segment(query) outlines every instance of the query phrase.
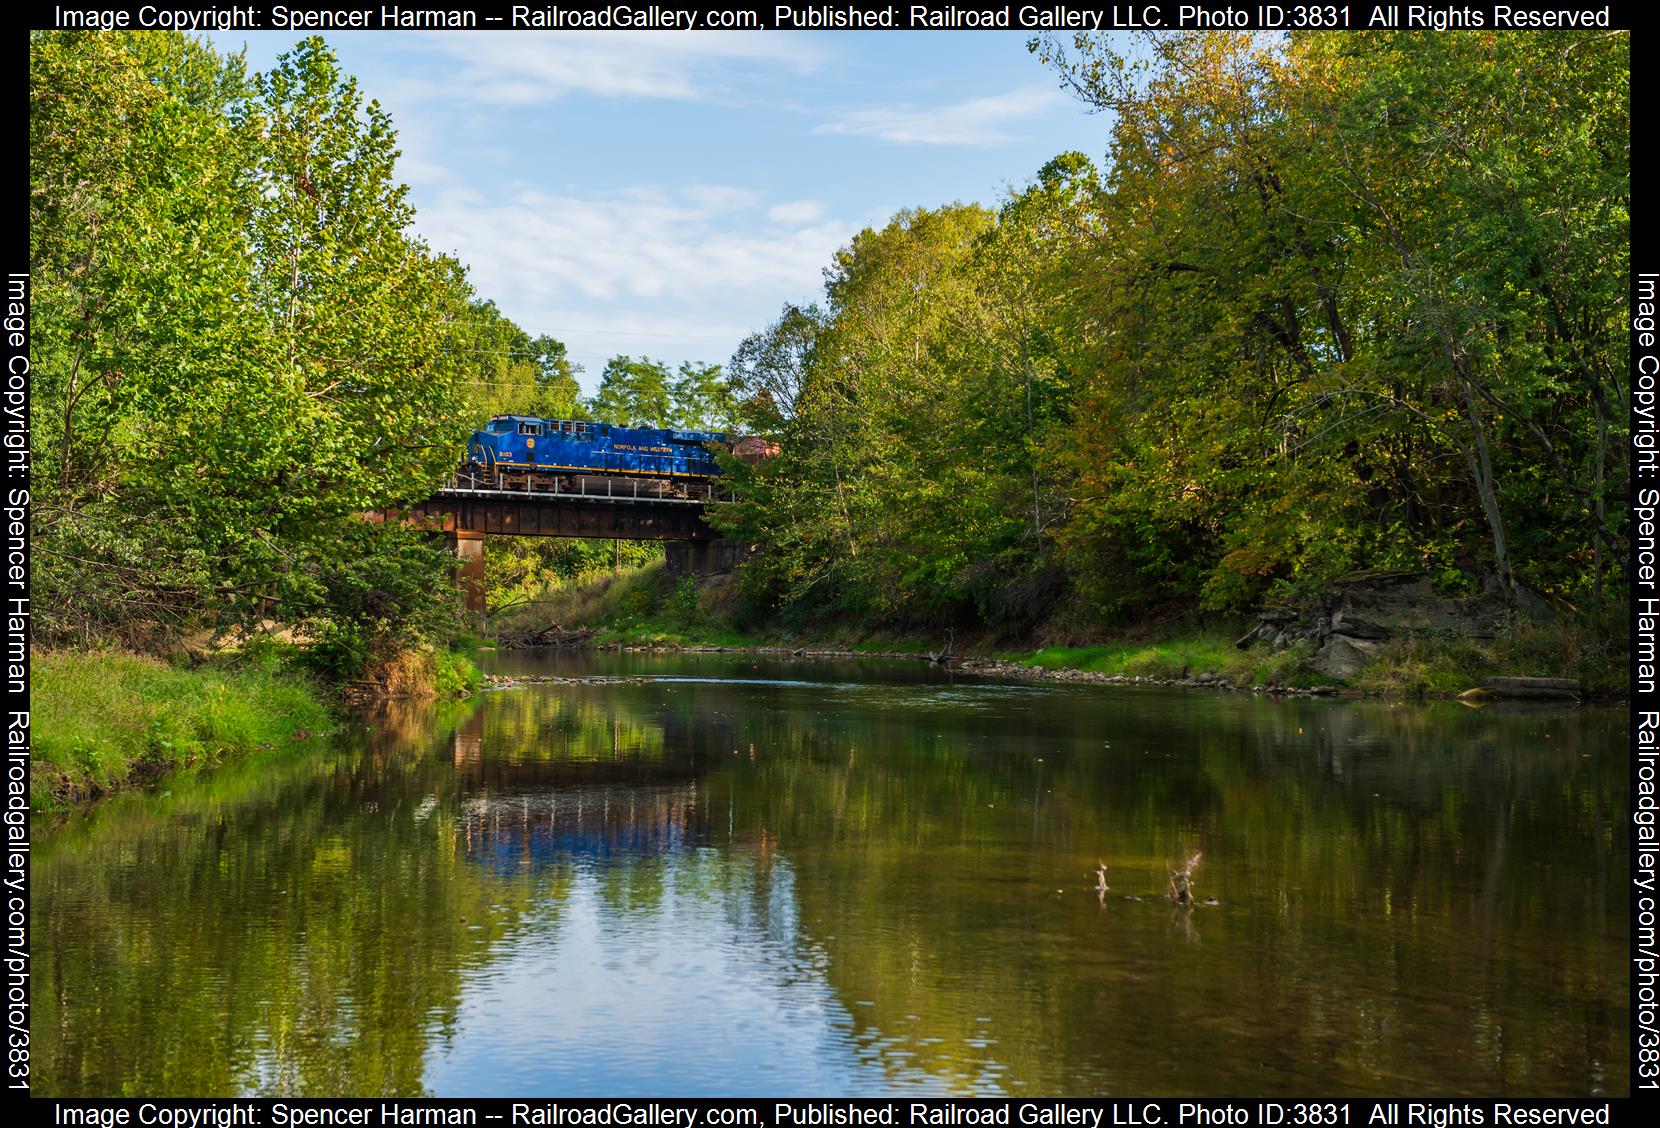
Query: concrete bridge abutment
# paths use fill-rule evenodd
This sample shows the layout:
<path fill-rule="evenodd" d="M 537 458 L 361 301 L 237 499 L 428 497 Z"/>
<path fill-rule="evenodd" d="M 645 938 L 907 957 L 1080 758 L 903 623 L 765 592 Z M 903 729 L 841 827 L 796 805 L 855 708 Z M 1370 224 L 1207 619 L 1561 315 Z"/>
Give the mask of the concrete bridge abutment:
<path fill-rule="evenodd" d="M 670 541 L 665 546 L 665 569 L 669 575 L 703 575 L 729 573 L 749 555 L 751 546 L 735 540 L 725 539 Z"/>
<path fill-rule="evenodd" d="M 484 533 L 465 529 L 456 529 L 445 533 L 446 542 L 457 560 L 452 573 L 463 594 L 465 611 L 482 619 L 486 611 L 485 563 L 484 558 Z"/>

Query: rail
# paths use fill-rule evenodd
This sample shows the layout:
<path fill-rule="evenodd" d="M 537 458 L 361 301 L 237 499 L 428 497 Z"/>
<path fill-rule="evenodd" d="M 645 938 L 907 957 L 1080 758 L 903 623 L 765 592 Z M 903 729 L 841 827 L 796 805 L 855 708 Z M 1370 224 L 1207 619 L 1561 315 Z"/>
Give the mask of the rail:
<path fill-rule="evenodd" d="M 439 496 L 460 497 L 561 500 L 594 503 L 640 503 L 699 506 L 732 502 L 736 499 L 731 493 L 718 490 L 713 482 L 696 482 L 665 486 L 661 479 L 623 479 L 600 475 L 570 476 L 563 475 L 509 474 L 480 475 L 460 469 L 437 492 Z M 573 492 L 569 487 L 573 481 L 576 487 Z"/>

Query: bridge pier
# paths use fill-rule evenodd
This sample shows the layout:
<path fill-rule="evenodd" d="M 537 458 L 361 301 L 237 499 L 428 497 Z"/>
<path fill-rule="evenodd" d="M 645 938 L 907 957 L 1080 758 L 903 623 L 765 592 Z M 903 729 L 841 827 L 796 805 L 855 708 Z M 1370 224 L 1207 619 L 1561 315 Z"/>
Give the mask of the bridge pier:
<path fill-rule="evenodd" d="M 665 569 L 669 575 L 701 575 L 731 572 L 748 554 L 749 546 L 734 539 L 669 541 L 665 546 Z"/>
<path fill-rule="evenodd" d="M 667 570 L 674 575 L 730 572 L 747 556 L 751 545 L 715 538 L 715 531 L 702 519 L 705 506 L 717 503 L 710 499 L 624 493 L 554 493 L 546 490 L 466 488 L 454 484 L 440 489 L 427 500 L 402 509 L 386 509 L 365 514 L 366 520 L 405 523 L 443 536 L 456 561 L 452 576 L 463 592 L 466 610 L 477 617 L 482 627 L 486 609 L 483 540 L 486 535 L 566 537 L 620 540 L 654 540 L 667 542 Z"/>
<path fill-rule="evenodd" d="M 485 533 L 466 529 L 456 529 L 446 533 L 446 541 L 457 560 L 453 575 L 463 593 L 465 610 L 471 614 L 476 614 L 482 622 L 486 609 L 485 566 L 483 553 Z"/>

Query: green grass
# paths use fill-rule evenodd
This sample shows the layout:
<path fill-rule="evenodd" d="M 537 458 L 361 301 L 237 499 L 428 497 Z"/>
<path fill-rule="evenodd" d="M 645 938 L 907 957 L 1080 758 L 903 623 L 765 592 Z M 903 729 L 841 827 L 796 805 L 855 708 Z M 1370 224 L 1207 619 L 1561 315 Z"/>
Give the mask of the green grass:
<path fill-rule="evenodd" d="M 596 629 L 596 645 L 748 647 L 774 644 L 774 640 L 753 636 L 734 629 L 708 593 L 701 591 L 693 580 L 666 575 L 662 559 L 625 571 L 588 573 L 546 589 L 534 602 L 512 609 L 492 619 L 492 629 L 500 635 L 556 624 L 566 629 Z"/>
<path fill-rule="evenodd" d="M 1388 697 L 1437 697 L 1454 696 L 1479 684 L 1480 679 L 1499 672 L 1492 655 L 1483 648 L 1464 640 L 1424 638 L 1406 638 L 1387 642 L 1381 647 L 1375 660 L 1352 677 L 1349 684 L 1365 694 Z"/>
<path fill-rule="evenodd" d="M 335 723 L 320 689 L 310 680 L 267 663 L 176 669 L 156 660 L 114 651 L 36 653 L 32 655 L 31 683 L 32 739 L 31 804 L 42 809 L 54 809 L 172 771 L 218 763 L 225 759 L 292 747 L 332 730 Z"/>
<path fill-rule="evenodd" d="M 1576 679 L 1588 695 L 1619 696 L 1630 692 L 1626 659 L 1629 643 L 1622 624 L 1562 617 L 1552 621 L 1519 620 L 1507 625 L 1490 643 L 1466 639 L 1421 638 L 1401 639 L 1384 644 L 1376 660 L 1351 679 L 1350 686 L 1365 693 L 1386 696 L 1449 696 L 1477 686 L 1483 678 L 1495 676 L 1531 676 Z"/>
<path fill-rule="evenodd" d="M 1386 697 L 1453 696 L 1497 674 L 1577 677 L 1591 694 L 1619 694 L 1626 684 L 1624 618 L 1611 615 L 1515 622 L 1491 642 L 1423 637 L 1395 640 L 1382 647 L 1377 660 L 1346 682 L 1320 675 L 1308 666 L 1316 648 L 1308 641 L 1279 651 L 1257 646 L 1242 652 L 1232 644 L 1236 631 L 1221 635 L 1216 629 L 1165 623 L 1162 636 L 995 654 L 998 658 L 1038 668 L 1172 680 L 1209 673 L 1236 686 L 1307 688 L 1344 685 L 1359 692 Z M 741 632 L 731 625 L 730 592 L 664 574 L 662 560 L 620 573 L 593 573 L 562 582 L 533 603 L 502 616 L 493 624 L 499 632 L 557 624 L 566 629 L 595 629 L 595 645 L 682 647 L 796 647 L 866 653 L 928 654 L 943 648 L 949 632 L 898 634 L 853 623 L 826 625 L 804 634 L 782 629 Z M 957 653 L 985 653 L 992 640 L 962 636 L 953 644 Z"/>
<path fill-rule="evenodd" d="M 1028 655 L 1007 655 L 1008 659 L 1043 669 L 1076 669 L 1110 676 L 1145 677 L 1168 680 L 1208 673 L 1237 685 L 1275 685 L 1305 687 L 1332 683 L 1305 667 L 1310 652 L 1299 646 L 1276 652 L 1260 648 L 1239 651 L 1226 636 L 1197 635 L 1154 641 L 1125 641 L 1073 647 L 1048 647 Z"/>
<path fill-rule="evenodd" d="M 446 650 L 435 650 L 433 656 L 433 683 L 435 695 L 441 698 L 466 698 L 477 689 L 483 678 L 471 658 L 458 645 Z M 475 650 L 480 647 L 475 646 L 467 649 Z"/>

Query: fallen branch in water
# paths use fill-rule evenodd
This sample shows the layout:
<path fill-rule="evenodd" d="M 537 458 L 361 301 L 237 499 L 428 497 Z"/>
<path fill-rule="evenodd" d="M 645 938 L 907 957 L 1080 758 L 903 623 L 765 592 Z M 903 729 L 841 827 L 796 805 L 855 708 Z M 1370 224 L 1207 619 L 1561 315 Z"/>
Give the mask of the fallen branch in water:
<path fill-rule="evenodd" d="M 503 632 L 498 638 L 498 645 L 506 650 L 541 646 L 568 646 L 585 642 L 599 633 L 595 628 L 566 629 L 554 624 L 544 628 L 512 633 Z"/>
<path fill-rule="evenodd" d="M 1173 902 L 1180 905 L 1190 905 L 1194 903 L 1193 890 L 1193 875 L 1199 864 L 1203 854 L 1195 851 L 1181 867 L 1170 869 L 1168 895 Z"/>

